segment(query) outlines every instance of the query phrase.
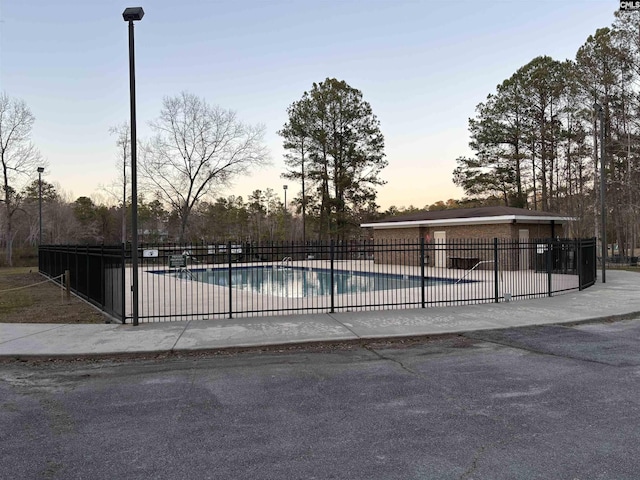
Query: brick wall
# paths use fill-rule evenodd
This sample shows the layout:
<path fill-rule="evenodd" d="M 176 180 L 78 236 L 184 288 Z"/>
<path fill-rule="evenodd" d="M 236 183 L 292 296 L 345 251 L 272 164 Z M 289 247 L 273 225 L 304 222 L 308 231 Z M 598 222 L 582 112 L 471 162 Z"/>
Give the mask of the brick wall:
<path fill-rule="evenodd" d="M 425 238 L 426 252 L 425 264 L 429 266 L 435 266 L 435 258 L 437 254 L 433 243 L 434 233 L 444 231 L 446 235 L 446 241 L 489 240 L 496 238 L 500 240 L 513 240 L 507 244 L 499 243 L 505 247 L 499 249 L 498 258 L 500 268 L 507 270 L 517 270 L 521 268 L 520 262 L 524 261 L 518 249 L 519 231 L 526 228 L 529 232 L 529 240 L 550 238 L 552 233 L 551 225 L 535 224 L 522 224 L 504 223 L 502 224 L 485 224 L 432 227 L 419 227 L 380 229 L 373 231 L 374 241 L 384 243 L 419 242 L 421 238 Z M 391 251 L 379 252 L 374 256 L 375 263 L 414 265 L 420 265 L 420 253 L 413 252 L 409 254 L 401 252 L 399 248 L 395 248 Z M 448 257 L 463 257 L 474 258 L 480 261 L 493 261 L 494 253 L 492 248 L 481 249 L 472 251 L 467 249 L 461 244 L 444 253 Z M 562 237 L 563 229 L 561 225 L 555 225 L 554 232 L 556 237 Z M 494 269 L 493 263 L 486 263 L 477 268 Z M 522 268 L 529 267 L 531 262 L 527 262 L 528 266 L 523 263 Z"/>
<path fill-rule="evenodd" d="M 374 241 L 385 245 L 383 251 L 377 251 L 374 255 L 374 263 L 383 264 L 420 265 L 420 253 L 415 251 L 415 246 L 405 248 L 401 247 L 403 243 L 409 243 L 414 245 L 420 242 L 421 236 L 424 236 L 425 227 L 415 227 L 411 228 L 391 229 L 374 230 Z M 410 248 L 413 252 L 407 252 Z"/>
<path fill-rule="evenodd" d="M 409 228 L 380 229 L 373 230 L 374 240 L 384 242 L 388 241 L 405 240 L 414 242 L 420 238 L 422 232 L 427 230 L 423 227 L 413 227 Z"/>

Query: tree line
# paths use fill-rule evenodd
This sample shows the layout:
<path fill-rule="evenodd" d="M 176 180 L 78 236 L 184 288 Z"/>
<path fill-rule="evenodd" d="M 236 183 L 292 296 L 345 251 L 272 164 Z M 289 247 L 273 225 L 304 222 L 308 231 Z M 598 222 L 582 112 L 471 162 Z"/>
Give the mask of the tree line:
<path fill-rule="evenodd" d="M 188 232 L 188 242 L 194 242 L 214 239 L 223 241 L 241 239 L 249 241 L 283 241 L 295 234 L 296 223 L 294 217 L 284 209 L 283 201 L 270 189 L 264 191 L 256 190 L 245 200 L 237 196 L 220 197 L 212 201 L 202 201 L 191 211 Z M 65 200 L 64 195 L 60 194 L 53 185 L 42 181 L 42 200 L 43 244 L 116 244 L 122 242 L 122 224 L 131 225 L 131 204 L 129 200 L 125 206 L 95 202 L 92 198 L 82 196 L 72 201 Z M 180 213 L 168 208 L 158 199 L 148 200 L 142 195 L 138 200 L 138 236 L 141 242 L 177 242 L 181 234 L 182 220 Z M 19 219 L 15 226 L 16 231 L 25 233 L 16 237 L 18 247 L 37 246 L 39 230 L 39 185 L 36 179 L 26 189 Z M 130 241 L 130 233 L 126 233 L 125 242 Z M 287 227 L 293 230 L 288 236 Z"/>
<path fill-rule="evenodd" d="M 640 100 L 638 88 L 640 80 L 640 13 L 617 12 L 612 26 L 599 29 L 578 49 L 574 60 L 559 61 L 547 56 L 539 56 L 520 68 L 496 87 L 476 109 L 475 116 L 469 119 L 470 146 L 475 155 L 468 157 L 458 157 L 453 175 L 454 183 L 463 188 L 470 199 L 499 198 L 503 205 L 562 213 L 577 218 L 571 225 L 574 236 L 599 236 L 601 165 L 604 171 L 607 238 L 618 246 L 622 255 L 633 252 L 637 244 L 640 197 Z M 600 158 L 600 134 L 604 133 L 604 157 Z M 602 108 L 602 123 L 597 111 Z"/>
<path fill-rule="evenodd" d="M 640 131 L 640 104 L 638 94 L 640 75 L 640 13 L 619 12 L 611 26 L 596 30 L 578 51 L 574 60 L 558 61 L 546 56 L 536 57 L 502 82 L 478 106 L 468 125 L 473 156 L 457 158 L 452 182 L 465 190 L 465 198 L 416 207 L 392 207 L 382 212 L 377 204 L 377 188 L 385 183 L 380 174 L 388 164 L 380 123 L 361 91 L 333 77 L 314 84 L 287 108 L 287 120 L 279 132 L 286 154 L 283 178 L 300 184 L 300 193 L 285 204 L 272 190 L 256 190 L 247 198 L 219 195 L 230 183 L 271 160 L 264 143 L 264 126 L 244 124 L 234 113 L 187 92 L 164 98 L 159 116 L 150 123 L 151 137 L 138 141 L 139 240 L 192 242 L 210 239 L 256 241 L 351 239 L 361 236 L 360 223 L 407 212 L 486 205 L 504 205 L 565 214 L 575 217 L 570 236 L 599 235 L 599 134 L 603 132 L 608 235 L 625 253 L 636 248 L 640 202 L 640 164 L 637 160 Z M 0 94 L 0 158 L 2 165 L 1 236 L 6 263 L 10 264 L 14 243 L 21 247 L 37 244 L 33 178 L 36 166 L 48 167 L 30 139 L 34 118 L 24 102 Z M 66 200 L 44 181 L 43 243 L 109 243 L 130 241 L 130 138 L 127 124 L 112 128 L 116 138 L 119 180 L 104 190 L 113 196 L 109 204 L 98 204 L 88 197 Z M 597 116 L 595 103 L 602 107 L 602 123 Z"/>

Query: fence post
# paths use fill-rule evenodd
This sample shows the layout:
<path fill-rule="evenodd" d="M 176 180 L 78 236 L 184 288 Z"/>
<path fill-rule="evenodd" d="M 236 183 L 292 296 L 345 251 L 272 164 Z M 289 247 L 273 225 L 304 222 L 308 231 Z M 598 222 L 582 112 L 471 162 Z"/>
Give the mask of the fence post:
<path fill-rule="evenodd" d="M 121 244 L 121 319 L 123 324 L 126 324 L 127 315 L 126 314 L 126 245 L 123 241 Z"/>
<path fill-rule="evenodd" d="M 552 241 L 550 238 L 547 242 L 547 256 L 546 254 L 547 262 L 547 274 L 548 292 L 548 296 L 551 297 L 552 295 Z"/>
<path fill-rule="evenodd" d="M 86 272 L 85 276 L 86 286 L 85 285 L 86 290 L 85 294 L 86 298 L 89 298 L 90 284 L 90 269 L 89 254 L 90 256 L 89 249 L 89 245 L 85 246 L 85 262 Z"/>
<path fill-rule="evenodd" d="M 65 270 L 64 275 L 65 279 L 65 283 L 66 295 L 67 302 L 70 302 L 70 272 L 69 270 Z"/>
<path fill-rule="evenodd" d="M 425 290 L 425 245 L 424 238 L 425 237 L 421 236 L 420 241 L 420 253 L 421 287 L 421 307 L 424 308 L 426 307 Z"/>
<path fill-rule="evenodd" d="M 495 303 L 499 303 L 499 290 L 498 285 L 499 279 L 498 256 L 498 238 L 494 236 L 494 244 L 493 248 L 494 258 L 494 299 Z"/>
<path fill-rule="evenodd" d="M 582 254 L 582 239 L 576 239 L 576 254 L 577 270 L 579 282 L 579 291 L 583 291 L 583 277 Z"/>
<path fill-rule="evenodd" d="M 74 249 L 75 268 L 75 272 L 74 277 L 76 284 L 76 289 L 77 293 L 81 293 L 79 292 L 78 283 L 79 273 L 78 269 L 79 261 L 78 250 L 78 246 L 75 246 Z"/>
<path fill-rule="evenodd" d="M 334 313 L 334 268 L 335 246 L 335 241 L 332 239 L 330 243 L 330 289 L 331 293 L 330 304 L 330 313 Z"/>
<path fill-rule="evenodd" d="M 597 238 L 592 236 L 592 242 L 593 244 L 590 250 L 590 257 L 592 264 L 591 271 L 591 275 L 590 286 L 594 284 L 597 279 Z"/>
<path fill-rule="evenodd" d="M 100 280 L 101 290 L 100 295 L 101 293 L 101 307 L 104 311 L 106 304 L 106 275 L 105 271 L 104 252 L 104 244 L 101 244 L 100 261 L 100 271 L 101 275 Z"/>
<path fill-rule="evenodd" d="M 232 297 L 232 264 L 231 245 L 231 241 L 228 241 L 227 245 L 228 267 L 228 277 L 229 293 L 228 297 L 229 303 L 229 319 L 233 318 Z"/>

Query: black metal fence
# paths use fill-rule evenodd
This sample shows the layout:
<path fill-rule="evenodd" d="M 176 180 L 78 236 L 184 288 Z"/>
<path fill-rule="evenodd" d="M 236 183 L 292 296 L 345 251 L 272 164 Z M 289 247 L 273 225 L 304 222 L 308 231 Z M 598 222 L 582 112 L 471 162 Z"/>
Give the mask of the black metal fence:
<path fill-rule="evenodd" d="M 588 287 L 596 281 L 596 239 L 576 240 L 539 240 L 521 241 L 491 239 L 487 240 L 450 240 L 445 243 L 429 243 L 413 241 L 326 243 L 274 243 L 266 244 L 209 242 L 196 245 L 139 245 L 139 322 L 245 317 L 278 314 L 390 309 L 509 301 L 521 298 L 535 298 Z M 39 251 L 40 271 L 53 278 L 69 271 L 72 291 L 125 323 L 132 319 L 131 271 L 131 252 L 121 246 L 42 246 Z"/>
<path fill-rule="evenodd" d="M 615 254 L 607 257 L 606 262 L 606 266 L 617 267 L 627 266 L 632 267 L 637 267 L 639 264 L 639 257 L 635 256 L 628 256 Z M 601 259 L 602 258 L 598 257 L 598 261 L 601 266 Z"/>
<path fill-rule="evenodd" d="M 592 286 L 595 282 L 597 277 L 596 273 L 597 263 L 596 240 L 595 238 L 584 240 L 578 240 L 578 262 L 579 286 L 580 290 Z"/>
<path fill-rule="evenodd" d="M 110 246 L 44 245 L 39 247 L 39 271 L 52 278 L 56 278 L 68 273 L 71 290 L 80 297 L 91 303 L 110 315 L 121 320 L 126 319 L 125 286 L 125 251 L 122 245 Z"/>

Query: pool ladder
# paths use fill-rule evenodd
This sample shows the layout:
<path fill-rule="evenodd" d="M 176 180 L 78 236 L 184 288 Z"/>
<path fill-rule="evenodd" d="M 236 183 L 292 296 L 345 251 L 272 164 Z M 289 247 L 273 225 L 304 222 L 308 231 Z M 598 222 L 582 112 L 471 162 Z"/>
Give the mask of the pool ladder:
<path fill-rule="evenodd" d="M 180 267 L 178 274 L 179 278 L 184 279 L 196 280 L 196 277 L 190 269 L 186 266 L 184 267 Z"/>
<path fill-rule="evenodd" d="M 286 257 L 284 257 L 281 262 L 280 265 L 281 268 L 286 268 L 287 266 L 291 267 L 292 257 L 288 256 Z"/>

